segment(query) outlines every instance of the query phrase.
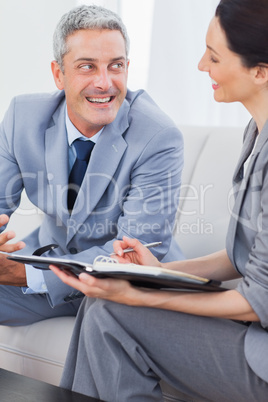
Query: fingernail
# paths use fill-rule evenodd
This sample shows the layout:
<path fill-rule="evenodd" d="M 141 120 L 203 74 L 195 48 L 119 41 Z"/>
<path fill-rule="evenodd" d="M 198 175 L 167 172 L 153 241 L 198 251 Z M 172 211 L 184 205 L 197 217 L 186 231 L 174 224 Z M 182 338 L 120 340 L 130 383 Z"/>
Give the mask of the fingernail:
<path fill-rule="evenodd" d="M 14 238 L 14 234 L 12 233 L 7 233 L 7 239 L 11 239 Z"/>
<path fill-rule="evenodd" d="M 84 273 L 80 273 L 82 274 L 79 274 L 79 279 L 83 282 L 88 280 L 89 278 L 88 274 Z"/>

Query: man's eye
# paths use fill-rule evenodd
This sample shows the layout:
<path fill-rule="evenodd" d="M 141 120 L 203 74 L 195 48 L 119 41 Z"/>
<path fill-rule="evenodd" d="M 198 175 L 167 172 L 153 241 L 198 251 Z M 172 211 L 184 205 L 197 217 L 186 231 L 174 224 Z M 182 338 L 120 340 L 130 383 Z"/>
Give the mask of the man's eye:
<path fill-rule="evenodd" d="M 81 68 L 79 69 L 87 70 L 91 70 L 93 68 L 92 65 L 83 65 L 79 67 Z"/>
<path fill-rule="evenodd" d="M 112 65 L 112 68 L 117 69 L 123 68 L 123 64 L 121 63 L 116 63 Z"/>

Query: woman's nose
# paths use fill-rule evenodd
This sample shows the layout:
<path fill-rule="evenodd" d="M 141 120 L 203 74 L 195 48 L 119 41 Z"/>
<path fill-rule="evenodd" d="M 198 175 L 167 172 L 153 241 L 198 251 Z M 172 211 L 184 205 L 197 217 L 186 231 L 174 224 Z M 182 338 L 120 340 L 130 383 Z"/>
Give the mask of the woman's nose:
<path fill-rule="evenodd" d="M 208 65 L 208 63 L 206 61 L 206 54 L 204 54 L 200 60 L 198 64 L 198 68 L 200 71 L 204 71 L 207 72 L 209 70 Z"/>

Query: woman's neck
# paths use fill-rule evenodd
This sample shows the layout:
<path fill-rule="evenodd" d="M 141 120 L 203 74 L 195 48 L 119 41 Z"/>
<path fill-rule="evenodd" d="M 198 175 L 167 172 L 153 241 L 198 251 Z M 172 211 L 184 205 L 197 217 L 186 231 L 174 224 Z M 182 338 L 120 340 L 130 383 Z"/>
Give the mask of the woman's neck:
<path fill-rule="evenodd" d="M 250 99 L 250 102 L 248 102 L 242 103 L 251 115 L 256 123 L 258 130 L 259 134 L 268 119 L 268 90 L 266 90 L 259 93 L 258 94 L 254 99 Z"/>

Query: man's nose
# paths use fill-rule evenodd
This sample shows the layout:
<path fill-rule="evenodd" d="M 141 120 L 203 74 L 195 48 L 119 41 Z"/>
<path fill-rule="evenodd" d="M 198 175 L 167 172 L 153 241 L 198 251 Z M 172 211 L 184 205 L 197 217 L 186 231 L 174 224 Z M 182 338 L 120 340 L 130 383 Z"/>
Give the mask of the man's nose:
<path fill-rule="evenodd" d="M 95 87 L 103 90 L 107 90 L 112 86 L 111 81 L 111 79 L 109 73 L 106 68 L 104 69 L 100 69 L 96 74 L 94 82 Z"/>

